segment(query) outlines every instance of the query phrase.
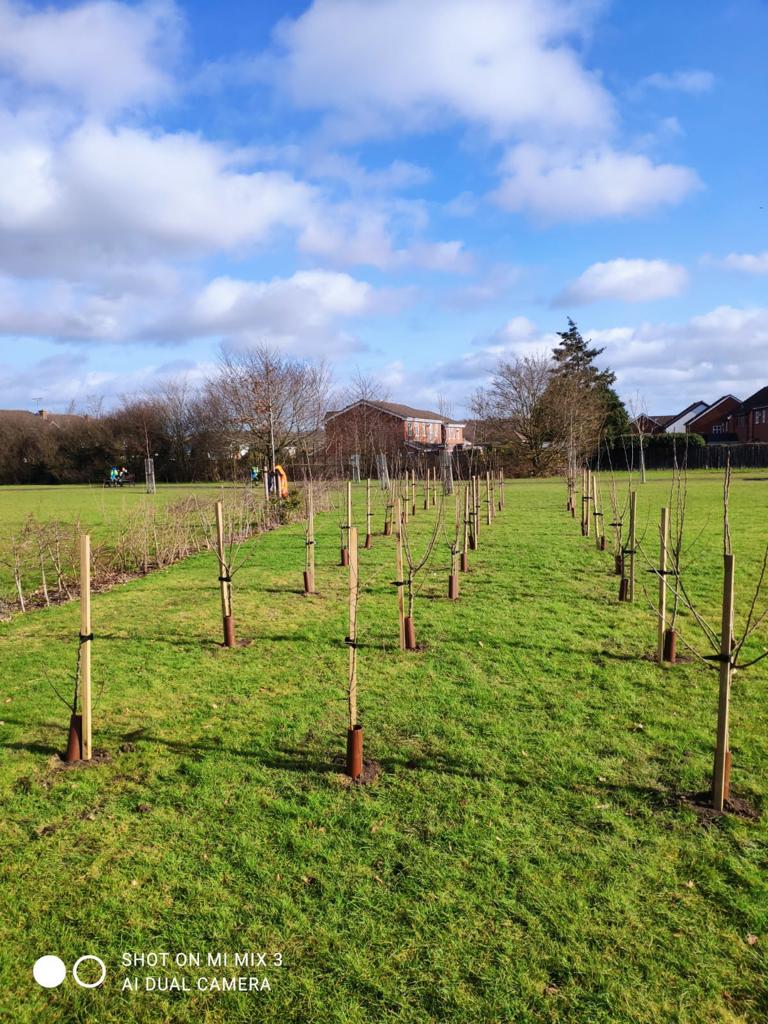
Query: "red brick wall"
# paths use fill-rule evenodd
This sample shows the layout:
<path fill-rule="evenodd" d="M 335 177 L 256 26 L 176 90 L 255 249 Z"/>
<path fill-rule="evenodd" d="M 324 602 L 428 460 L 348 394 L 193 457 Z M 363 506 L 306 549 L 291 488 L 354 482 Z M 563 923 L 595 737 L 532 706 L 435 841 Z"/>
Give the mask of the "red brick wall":
<path fill-rule="evenodd" d="M 707 411 L 694 421 L 688 425 L 688 429 L 703 435 L 707 435 L 711 434 L 714 426 L 722 423 L 724 432 L 727 428 L 727 420 L 729 416 L 740 404 L 738 400 L 734 399 L 730 399 L 721 404 L 713 411 Z"/>
<path fill-rule="evenodd" d="M 768 442 L 768 408 L 753 410 L 749 414 L 751 422 L 750 427 L 750 440 L 764 442 Z"/>
<path fill-rule="evenodd" d="M 443 443 L 447 444 L 450 448 L 464 443 L 464 426 L 444 425 L 443 430 Z"/>
<path fill-rule="evenodd" d="M 394 453 L 402 448 L 405 437 L 403 420 L 379 410 L 365 406 L 361 406 L 333 417 L 326 422 L 326 439 L 329 452 L 333 457 L 345 459 L 354 454 Z"/>
<path fill-rule="evenodd" d="M 728 420 L 728 429 L 736 434 L 739 442 L 745 443 L 755 441 L 768 442 L 768 408 L 764 409 L 754 409 L 745 415 L 730 416 Z"/>

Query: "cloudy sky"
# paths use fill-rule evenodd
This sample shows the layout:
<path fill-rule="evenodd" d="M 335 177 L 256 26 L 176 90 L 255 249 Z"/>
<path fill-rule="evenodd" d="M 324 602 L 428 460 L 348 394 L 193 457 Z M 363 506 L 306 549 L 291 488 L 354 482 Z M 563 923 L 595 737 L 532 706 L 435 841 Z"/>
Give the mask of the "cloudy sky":
<path fill-rule="evenodd" d="M 220 348 L 268 342 L 291 354 L 330 359 L 340 385 L 355 369 L 382 379 L 392 398 L 429 406 L 445 395 L 458 411 L 500 358 L 551 347 L 569 315 L 601 346 L 623 396 L 661 414 L 730 391 L 744 398 L 768 380 L 768 190 L 765 129 L 768 5 L 762 0 L 309 0 L 46 3 L 0 0 L 0 407 L 62 409 L 103 399 L 109 404 L 172 375 L 199 381 L 212 371 Z"/>

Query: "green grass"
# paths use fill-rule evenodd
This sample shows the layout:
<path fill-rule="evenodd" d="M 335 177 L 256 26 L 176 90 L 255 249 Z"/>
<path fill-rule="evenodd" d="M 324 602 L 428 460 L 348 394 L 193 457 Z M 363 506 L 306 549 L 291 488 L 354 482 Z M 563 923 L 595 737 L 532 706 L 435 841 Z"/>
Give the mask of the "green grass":
<path fill-rule="evenodd" d="M 45 673 L 59 683 L 74 666 L 79 617 L 72 603 L 0 624 L 1 719 L 0 795 L 7 824 L 0 836 L 0 1018 L 20 1022 L 283 1022 L 357 1024 L 376 1022 L 758 1023 L 768 1016 L 767 822 L 725 817 L 706 827 L 674 795 L 706 788 L 711 770 L 718 677 L 695 662 L 661 670 L 645 657 L 655 646 L 655 621 L 640 592 L 637 606 L 618 605 L 610 554 L 600 554 L 565 514 L 563 482 L 508 482 L 506 512 L 482 537 L 456 606 L 446 602 L 445 544 L 416 601 L 416 628 L 425 650 L 410 655 L 397 650 L 393 541 L 379 536 L 361 556 L 360 707 L 367 756 L 379 760 L 383 773 L 370 787 L 347 787 L 338 767 L 345 743 L 345 575 L 338 567 L 337 517 L 318 517 L 318 597 L 300 595 L 304 535 L 299 525 L 256 538 L 233 588 L 238 635 L 254 640 L 250 647 L 222 650 L 215 560 L 203 555 L 93 598 L 94 634 L 95 746 L 110 751 L 111 762 L 85 770 L 54 770 L 64 740 L 66 711 L 53 697 Z M 120 968 L 123 951 L 281 951 L 285 966 L 267 971 L 272 991 L 248 994 L 120 992 L 122 978 L 151 972 Z M 732 714 L 733 790 L 763 808 L 768 788 L 768 659 L 735 681 Z M 714 624 L 720 575 L 719 476 L 695 474 L 688 499 L 692 537 L 703 528 L 688 580 Z M 732 518 L 740 612 L 768 536 L 765 514 L 768 480 L 735 479 Z M 31 963 L 43 953 L 58 953 L 69 965 L 84 952 L 101 955 L 110 971 L 102 989 L 39 989 L 31 979 Z M 670 481 L 657 475 L 639 492 L 641 531 L 649 551 Z M 413 527 L 423 545 L 432 519 L 420 510 Z"/>
<path fill-rule="evenodd" d="M 122 525 L 142 519 L 144 513 L 163 512 L 169 505 L 194 495 L 204 503 L 235 491 L 235 484 L 208 484 L 158 485 L 155 495 L 147 495 L 143 485 L 107 488 L 100 485 L 22 486 L 0 486 L 0 616 L 3 601 L 16 602 L 16 591 L 13 580 L 12 538 L 19 536 L 26 521 L 31 519 L 37 524 L 56 522 L 65 525 L 79 524 L 91 533 L 93 545 L 113 549 Z M 27 597 L 39 587 L 41 579 L 38 548 L 33 539 L 27 546 L 22 556 L 24 590 Z M 54 567 L 47 561 L 46 568 L 50 584 L 54 578 Z"/>
<path fill-rule="evenodd" d="M 151 505 L 161 508 L 172 502 L 191 495 L 198 495 L 202 498 L 216 496 L 223 488 L 231 488 L 232 484 L 158 484 L 156 495 L 147 495 L 142 484 L 117 488 L 106 488 L 100 485 L 20 486 L 0 486 L 0 520 L 3 538 L 19 526 L 30 514 L 40 521 L 57 520 L 70 524 L 79 520 L 93 532 L 95 541 L 108 541 L 112 536 L 119 521 L 136 509 Z"/>

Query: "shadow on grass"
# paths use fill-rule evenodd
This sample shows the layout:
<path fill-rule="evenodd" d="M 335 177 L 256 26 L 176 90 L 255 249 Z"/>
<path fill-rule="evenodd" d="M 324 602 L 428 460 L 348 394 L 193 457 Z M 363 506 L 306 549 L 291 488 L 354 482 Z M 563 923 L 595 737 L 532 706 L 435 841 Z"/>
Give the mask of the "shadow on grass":
<path fill-rule="evenodd" d="M 0 748 L 8 750 L 21 751 L 49 756 L 56 754 L 62 754 L 66 746 L 66 737 L 62 727 L 62 742 L 57 746 L 53 746 L 46 744 L 32 742 L 28 743 L 17 742 L 0 744 Z"/>
<path fill-rule="evenodd" d="M 129 736 L 146 743 L 160 745 L 181 755 L 200 759 L 208 754 L 241 758 L 268 769 L 302 773 L 327 774 L 344 772 L 343 738 L 338 747 L 324 752 L 297 747 L 277 746 L 273 752 L 256 749 L 252 750 L 228 747 L 212 741 L 177 741 L 149 735 L 144 730 L 138 730 Z M 427 772 L 466 778 L 484 782 L 492 779 L 520 787 L 531 786 L 531 781 L 509 774 L 486 773 L 466 763 L 438 755 L 424 756 L 381 757 L 376 758 L 383 771 L 393 772 L 397 770 Z"/>

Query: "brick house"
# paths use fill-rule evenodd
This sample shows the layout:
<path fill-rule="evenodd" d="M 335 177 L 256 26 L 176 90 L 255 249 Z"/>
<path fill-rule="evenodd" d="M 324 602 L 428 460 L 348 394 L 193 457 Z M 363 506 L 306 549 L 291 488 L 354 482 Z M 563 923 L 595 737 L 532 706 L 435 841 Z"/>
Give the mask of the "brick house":
<path fill-rule="evenodd" d="M 735 440 L 735 434 L 730 432 L 728 426 L 728 418 L 742 405 L 741 401 L 729 394 L 721 397 L 688 422 L 687 430 L 697 433 L 703 436 L 708 443 L 715 443 Z"/>
<path fill-rule="evenodd" d="M 328 413 L 325 418 L 326 443 L 329 454 L 336 459 L 348 459 L 353 453 L 369 457 L 381 452 L 390 455 L 402 455 L 450 450 L 464 446 L 464 423 L 429 410 L 421 410 L 397 403 L 360 399 L 341 410 Z"/>
<path fill-rule="evenodd" d="M 676 417 L 673 415 L 659 415 L 653 416 L 646 414 L 641 414 L 633 420 L 630 425 L 637 433 L 641 433 L 645 435 L 652 434 L 659 434 L 664 432 L 668 423 L 672 422 Z"/>
<path fill-rule="evenodd" d="M 692 432 L 700 434 L 710 443 L 735 439 L 728 424 L 729 416 L 741 405 L 740 400 L 731 395 L 725 395 L 710 404 L 700 400 L 692 403 L 680 412 L 673 415 L 658 415 L 654 416 L 643 414 L 633 421 L 632 426 L 635 431 L 649 435 Z"/>
<path fill-rule="evenodd" d="M 736 439 L 741 443 L 764 442 L 768 443 L 768 386 L 762 388 L 739 405 L 728 417 L 726 424 L 728 433 L 735 435 Z"/>

